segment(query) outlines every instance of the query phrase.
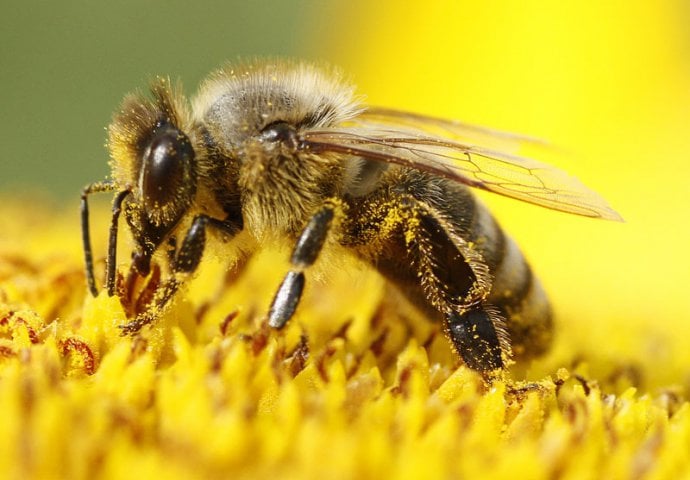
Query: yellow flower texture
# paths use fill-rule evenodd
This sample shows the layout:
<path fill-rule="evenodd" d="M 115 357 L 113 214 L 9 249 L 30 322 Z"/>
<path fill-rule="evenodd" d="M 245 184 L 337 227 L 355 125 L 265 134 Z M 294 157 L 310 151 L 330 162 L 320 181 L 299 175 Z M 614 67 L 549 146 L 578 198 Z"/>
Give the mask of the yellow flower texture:
<path fill-rule="evenodd" d="M 118 296 L 91 298 L 85 287 L 76 215 L 39 209 L 28 219 L 20 203 L 5 199 L 0 211 L 5 228 L 0 244 L 0 445 L 5 478 L 130 478 L 134 471 L 141 478 L 568 478 L 676 478 L 689 473 L 690 411 L 683 388 L 670 386 L 647 393 L 632 386 L 641 382 L 636 366 L 607 365 L 608 375 L 599 379 L 587 377 L 587 358 L 577 358 L 576 346 L 559 346 L 555 357 L 569 369 L 555 367 L 553 354 L 533 368 L 550 373 L 532 382 L 498 381 L 488 387 L 456 358 L 437 326 L 397 306 L 393 295 L 376 275 L 353 263 L 325 270 L 323 282 L 312 282 L 298 315 L 281 333 L 270 330 L 263 321 L 272 294 L 287 264 L 285 251 L 264 252 L 238 276 L 213 254 L 206 256 L 202 270 L 154 325 L 134 338 L 122 337 L 118 328 L 127 318 Z M 109 211 L 95 207 L 93 228 L 97 252 L 102 252 Z M 103 276 L 103 254 L 96 256 L 99 279 Z M 689 374 L 687 367 L 674 371 L 678 379 Z M 527 373 L 524 368 L 513 375 L 517 380 Z"/>

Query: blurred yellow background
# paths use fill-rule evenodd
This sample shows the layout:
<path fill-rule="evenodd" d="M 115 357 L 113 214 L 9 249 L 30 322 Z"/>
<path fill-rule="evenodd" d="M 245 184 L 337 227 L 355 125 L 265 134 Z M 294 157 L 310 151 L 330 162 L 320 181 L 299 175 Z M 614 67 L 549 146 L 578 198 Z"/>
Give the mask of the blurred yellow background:
<path fill-rule="evenodd" d="M 572 153 L 558 166 L 577 176 L 607 199 L 626 221 L 622 224 L 585 219 L 553 212 L 492 195 L 483 195 L 507 230 L 518 239 L 553 299 L 562 327 L 559 333 L 570 342 L 579 342 L 583 351 L 604 357 L 654 358 L 653 363 L 688 361 L 685 339 L 690 331 L 690 101 L 690 6 L 685 2 L 662 1 L 562 2 L 525 1 L 479 2 L 453 0 L 402 4 L 392 1 L 371 4 L 361 0 L 331 14 L 338 21 L 332 43 L 333 56 L 352 73 L 370 102 L 403 108 L 542 137 Z"/>
<path fill-rule="evenodd" d="M 83 183 L 102 178 L 107 172 L 104 128 L 123 95 L 158 73 L 182 78 L 190 94 L 208 71 L 239 56 L 292 55 L 340 65 L 371 103 L 442 116 L 543 138 L 573 153 L 557 164 L 603 195 L 627 221 L 621 224 L 574 217 L 491 195 L 483 195 L 506 229 L 519 241 L 553 299 L 559 316 L 561 339 L 576 344 L 591 357 L 653 357 L 652 365 L 689 361 L 684 339 L 690 331 L 690 223 L 690 163 L 690 32 L 690 6 L 683 0 L 587 2 L 496 1 L 372 2 L 360 0 L 324 2 L 275 0 L 261 3 L 206 1 L 190 4 L 181 0 L 103 4 L 71 1 L 39 6 L 10 0 L 0 21 L 0 93 L 2 97 L 0 191 L 30 187 L 61 195 L 75 212 L 73 230 L 77 239 L 76 196 Z"/>

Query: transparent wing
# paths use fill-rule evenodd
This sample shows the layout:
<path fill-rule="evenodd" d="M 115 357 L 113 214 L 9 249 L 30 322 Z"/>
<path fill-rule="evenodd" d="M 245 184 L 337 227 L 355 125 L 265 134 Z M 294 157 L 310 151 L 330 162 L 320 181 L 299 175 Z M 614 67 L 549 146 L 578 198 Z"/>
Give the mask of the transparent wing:
<path fill-rule="evenodd" d="M 621 217 L 597 194 L 563 171 L 533 159 L 510 153 L 523 143 L 540 143 L 538 140 L 425 116 L 381 109 L 372 109 L 351 120 L 342 127 L 308 131 L 303 134 L 303 147 L 316 152 L 335 152 L 354 155 L 369 159 L 402 165 L 440 175 L 467 185 L 556 210 L 584 216 L 621 221 Z M 486 142 L 467 143 L 458 139 L 486 137 Z M 485 148 L 486 143 L 493 143 L 496 148 Z"/>
<path fill-rule="evenodd" d="M 378 125 L 382 127 L 394 124 L 400 127 L 427 133 L 430 136 L 438 136 L 455 140 L 461 143 L 480 145 L 487 148 L 497 149 L 506 153 L 516 153 L 524 144 L 534 145 L 545 148 L 552 148 L 548 143 L 542 139 L 516 133 L 498 130 L 454 120 L 446 119 L 415 113 L 379 107 L 369 107 L 358 116 L 357 120 L 371 126 Z"/>

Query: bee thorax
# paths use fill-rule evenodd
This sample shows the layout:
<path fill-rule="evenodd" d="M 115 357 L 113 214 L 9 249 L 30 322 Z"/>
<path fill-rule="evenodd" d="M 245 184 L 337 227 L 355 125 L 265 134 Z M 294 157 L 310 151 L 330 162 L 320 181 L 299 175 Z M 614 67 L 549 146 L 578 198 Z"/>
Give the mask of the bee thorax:
<path fill-rule="evenodd" d="M 251 233 L 259 239 L 277 235 L 282 236 L 286 235 L 295 236 L 307 222 L 311 214 L 323 204 L 329 189 L 325 188 L 322 180 L 310 166 L 296 158 L 279 158 L 272 161 L 251 162 L 247 160 L 240 171 L 239 185 L 241 192 L 242 213 L 247 227 Z"/>

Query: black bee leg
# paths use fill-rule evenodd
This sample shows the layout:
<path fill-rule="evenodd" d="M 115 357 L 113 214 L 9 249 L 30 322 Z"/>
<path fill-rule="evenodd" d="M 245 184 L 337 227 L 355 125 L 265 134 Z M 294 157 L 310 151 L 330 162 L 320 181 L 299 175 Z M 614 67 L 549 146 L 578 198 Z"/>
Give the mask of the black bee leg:
<path fill-rule="evenodd" d="M 156 292 L 150 308 L 140 314 L 133 320 L 123 325 L 120 325 L 121 335 L 133 335 L 140 331 L 145 326 L 151 323 L 160 315 L 164 308 L 172 298 L 177 291 L 181 283 L 174 276 L 165 282 Z"/>
<path fill-rule="evenodd" d="M 200 215 L 195 218 L 180 247 L 174 260 L 172 268 L 174 273 L 193 273 L 197 268 L 199 264 L 204 250 L 206 238 L 206 227 L 210 220 L 210 216 Z"/>
<path fill-rule="evenodd" d="M 455 233 L 452 224 L 440 213 L 428 205 L 417 203 L 413 208 L 415 220 L 407 229 L 413 235 L 408 235 L 407 247 L 413 258 L 417 258 L 419 279 L 426 288 L 426 295 L 431 304 L 444 314 L 448 334 L 453 345 L 468 367 L 483 374 L 503 369 L 510 352 L 504 319 L 496 309 L 486 304 L 484 299 L 490 288 L 490 279 L 483 259 L 465 240 Z"/>
<path fill-rule="evenodd" d="M 177 240 L 171 236 L 168 243 L 169 250 L 168 254 L 172 258 L 172 267 L 173 273 L 193 273 L 197 268 L 201 260 L 205 246 L 206 238 L 206 229 L 208 225 L 222 232 L 229 237 L 236 235 L 242 229 L 242 222 L 231 219 L 221 220 L 201 214 L 196 216 L 193 221 L 191 226 L 187 232 L 181 246 L 177 250 Z"/>
<path fill-rule="evenodd" d="M 463 313 L 453 312 L 446 315 L 447 326 L 450 339 L 468 367 L 482 373 L 497 370 L 504 368 L 502 344 L 495 326 L 501 317 L 490 308 L 482 308 L 481 304 Z"/>
<path fill-rule="evenodd" d="M 162 311 L 177 291 L 180 285 L 179 274 L 186 274 L 193 273 L 200 263 L 205 245 L 206 234 L 205 230 L 210 218 L 204 215 L 196 216 L 181 246 L 172 262 L 172 275 L 156 292 L 150 308 L 128 323 L 120 327 L 123 335 L 136 333 L 155 319 Z"/>
<path fill-rule="evenodd" d="M 95 280 L 93 262 L 93 254 L 90 236 L 88 196 L 93 193 L 108 192 L 113 191 L 116 187 L 110 182 L 103 181 L 92 183 L 83 188 L 81 196 L 81 202 L 80 206 L 81 216 L 82 241 L 83 245 L 85 262 L 85 273 L 89 290 L 93 297 L 97 296 L 98 292 Z"/>
<path fill-rule="evenodd" d="M 446 206 L 445 198 L 437 190 L 425 191 L 424 186 L 429 184 L 420 172 L 406 171 L 392 181 L 393 188 L 383 188 L 370 196 L 350 205 L 352 225 L 344 230 L 347 237 L 362 258 L 367 259 L 416 306 L 430 318 L 443 322 L 449 341 L 468 367 L 488 378 L 503 370 L 510 359 L 511 352 L 505 319 L 487 302 L 492 286 L 492 278 L 485 260 L 476 246 L 464 237 L 462 224 Z"/>
<path fill-rule="evenodd" d="M 285 276 L 272 302 L 268 316 L 268 322 L 271 327 L 279 329 L 283 327 L 290 319 L 294 315 L 302 294 L 305 282 L 304 270 L 313 264 L 318 256 L 324 244 L 334 216 L 334 209 L 333 205 L 327 205 L 317 212 L 310 220 L 302 232 L 292 252 L 291 261 L 292 268 Z"/>
<path fill-rule="evenodd" d="M 198 215 L 194 219 L 176 255 L 170 254 L 173 258 L 171 262 L 172 275 L 156 292 L 150 307 L 130 322 L 121 326 L 123 335 L 136 333 L 156 319 L 175 294 L 186 276 L 196 271 L 202 258 L 206 240 L 206 229 L 209 225 L 219 229 L 228 234 L 236 234 L 241 228 L 241 224 L 227 220 L 220 220 L 204 215 Z M 172 244 L 168 246 L 173 248 Z"/>
<path fill-rule="evenodd" d="M 122 204 L 125 198 L 131 193 L 130 190 L 123 190 L 116 195 L 113 201 L 111 223 L 109 235 L 108 251 L 106 261 L 106 280 L 105 285 L 108 296 L 113 296 L 115 292 L 116 260 L 118 225 L 119 218 L 122 208 Z"/>

